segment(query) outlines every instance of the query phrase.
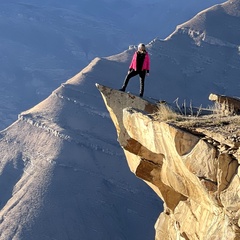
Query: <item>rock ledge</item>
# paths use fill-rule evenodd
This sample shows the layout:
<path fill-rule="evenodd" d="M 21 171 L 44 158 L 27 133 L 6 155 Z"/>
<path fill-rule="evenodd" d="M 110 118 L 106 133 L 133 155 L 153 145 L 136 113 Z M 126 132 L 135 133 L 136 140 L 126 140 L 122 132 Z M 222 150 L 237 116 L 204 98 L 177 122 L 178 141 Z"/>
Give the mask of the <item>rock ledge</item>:
<path fill-rule="evenodd" d="M 146 182 L 164 202 L 164 210 L 160 215 L 155 225 L 156 235 L 155 240 L 171 239 L 210 240 L 229 239 L 240 239 L 240 175 L 239 166 L 240 156 L 238 132 L 235 133 L 236 137 L 229 140 L 221 131 L 217 131 L 217 126 L 212 126 L 213 132 L 210 127 L 196 127 L 192 126 L 187 128 L 172 123 L 154 120 L 152 116 L 157 110 L 157 105 L 136 96 L 122 92 L 97 84 L 116 129 L 119 143 L 123 149 L 130 169 L 135 175 Z"/>

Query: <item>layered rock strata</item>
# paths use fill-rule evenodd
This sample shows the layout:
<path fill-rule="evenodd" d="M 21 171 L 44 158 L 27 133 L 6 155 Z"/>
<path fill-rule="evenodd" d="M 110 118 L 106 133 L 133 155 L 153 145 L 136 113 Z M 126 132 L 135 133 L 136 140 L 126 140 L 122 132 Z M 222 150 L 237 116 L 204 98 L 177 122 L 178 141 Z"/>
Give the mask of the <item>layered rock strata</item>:
<path fill-rule="evenodd" d="M 240 196 L 239 143 L 229 141 L 221 143 L 226 137 L 217 135 L 216 139 L 213 132 L 209 131 L 202 131 L 198 134 L 180 128 L 166 121 L 156 121 L 151 115 L 157 111 L 157 105 L 146 100 L 127 93 L 122 92 L 103 86 L 96 84 L 101 94 L 117 131 L 118 141 L 124 151 L 130 170 L 138 177 L 145 181 L 156 193 L 164 201 L 164 210 L 160 215 L 156 222 L 155 227 L 156 232 L 155 239 L 158 240 L 184 239 L 197 240 L 223 240 L 240 239 Z"/>

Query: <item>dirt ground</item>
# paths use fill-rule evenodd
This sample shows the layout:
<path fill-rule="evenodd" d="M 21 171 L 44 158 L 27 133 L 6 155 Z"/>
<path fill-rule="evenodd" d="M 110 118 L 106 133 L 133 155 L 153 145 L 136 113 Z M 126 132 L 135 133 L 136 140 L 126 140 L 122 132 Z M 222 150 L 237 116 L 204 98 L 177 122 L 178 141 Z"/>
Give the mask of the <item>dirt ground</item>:
<path fill-rule="evenodd" d="M 232 116 L 222 116 L 218 114 L 213 114 L 197 117 L 184 117 L 173 121 L 169 121 L 169 123 L 184 130 L 192 133 L 206 139 L 210 142 L 215 142 L 215 144 L 224 144 L 232 148 L 238 148 L 240 145 L 240 115 Z"/>

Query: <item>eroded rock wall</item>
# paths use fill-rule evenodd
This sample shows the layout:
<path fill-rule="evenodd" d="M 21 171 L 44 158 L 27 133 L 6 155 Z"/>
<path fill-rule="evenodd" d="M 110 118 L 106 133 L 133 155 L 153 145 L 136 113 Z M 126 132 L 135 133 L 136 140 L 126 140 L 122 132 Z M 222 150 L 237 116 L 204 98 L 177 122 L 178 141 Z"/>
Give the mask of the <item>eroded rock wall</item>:
<path fill-rule="evenodd" d="M 155 240 L 180 239 L 223 240 L 240 239 L 240 222 L 239 218 L 240 214 L 240 195 L 239 168 L 238 149 L 234 149 L 234 155 L 229 153 L 204 140 L 203 136 L 196 135 L 174 126 L 166 122 L 155 121 L 151 114 L 158 110 L 156 105 L 138 97 L 99 85 L 97 85 L 116 128 L 119 142 L 125 153 L 130 170 L 138 177 L 144 180 L 156 193 L 164 202 L 164 210 L 160 215 L 155 224 L 156 235 Z"/>

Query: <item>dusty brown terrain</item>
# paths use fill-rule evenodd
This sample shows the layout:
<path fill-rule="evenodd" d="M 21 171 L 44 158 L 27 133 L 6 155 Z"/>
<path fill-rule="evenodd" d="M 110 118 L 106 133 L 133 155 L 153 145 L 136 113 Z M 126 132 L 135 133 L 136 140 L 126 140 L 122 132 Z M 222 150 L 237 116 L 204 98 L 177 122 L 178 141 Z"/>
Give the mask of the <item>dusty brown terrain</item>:
<path fill-rule="evenodd" d="M 221 135 L 223 139 L 225 139 L 236 143 L 240 141 L 240 116 L 221 116 L 214 114 L 206 116 L 183 118 L 182 121 L 172 121 L 171 123 L 174 125 L 196 134 L 203 134 L 207 132 L 211 132 L 213 135 L 216 134 Z"/>
<path fill-rule="evenodd" d="M 234 115 L 226 114 L 222 112 L 218 109 L 217 111 L 209 110 L 202 111 L 202 115 L 197 116 L 196 110 L 194 114 L 186 114 L 180 113 L 172 108 L 164 104 L 159 104 L 158 108 L 159 110 L 157 113 L 153 114 L 153 118 L 157 121 L 165 121 L 174 126 L 198 136 L 207 141 L 223 149 L 223 148 L 231 150 L 237 149 L 240 145 L 240 115 Z"/>

